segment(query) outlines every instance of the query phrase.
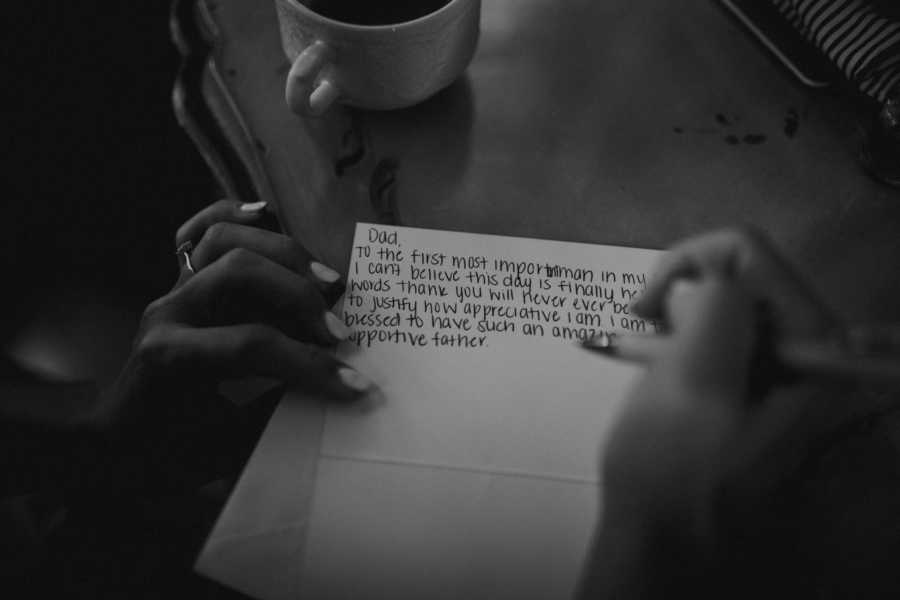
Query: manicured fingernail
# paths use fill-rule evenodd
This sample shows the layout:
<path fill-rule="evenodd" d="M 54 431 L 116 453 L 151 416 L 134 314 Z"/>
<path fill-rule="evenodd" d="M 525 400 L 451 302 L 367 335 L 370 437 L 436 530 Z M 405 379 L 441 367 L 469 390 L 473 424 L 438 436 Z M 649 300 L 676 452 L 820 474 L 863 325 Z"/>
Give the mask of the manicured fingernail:
<path fill-rule="evenodd" d="M 337 372 L 339 378 L 347 387 L 358 392 L 364 392 L 372 387 L 373 384 L 370 380 L 360 373 L 348 367 L 340 367 Z"/>
<path fill-rule="evenodd" d="M 330 312 L 325 312 L 324 321 L 329 332 L 336 338 L 340 340 L 344 340 L 348 338 L 350 331 L 342 321 L 337 316 Z"/>
<path fill-rule="evenodd" d="M 310 262 L 310 270 L 316 278 L 325 283 L 332 283 L 336 281 L 340 278 L 340 274 L 336 271 L 325 265 L 315 261 Z"/>
<path fill-rule="evenodd" d="M 241 204 L 240 209 L 242 212 L 253 213 L 257 213 L 263 210 L 267 205 L 267 201 L 259 201 L 257 202 L 249 203 L 245 203 Z"/>

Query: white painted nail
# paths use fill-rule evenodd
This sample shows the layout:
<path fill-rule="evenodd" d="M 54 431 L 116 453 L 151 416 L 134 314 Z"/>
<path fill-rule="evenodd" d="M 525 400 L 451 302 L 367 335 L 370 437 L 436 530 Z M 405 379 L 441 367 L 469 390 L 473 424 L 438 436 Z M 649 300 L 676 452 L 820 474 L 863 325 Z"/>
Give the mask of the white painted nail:
<path fill-rule="evenodd" d="M 324 320 L 327 328 L 334 337 L 340 340 L 344 340 L 348 338 L 350 331 L 342 321 L 334 314 L 326 311 L 325 313 Z"/>
<path fill-rule="evenodd" d="M 262 211 L 267 205 L 267 201 L 259 201 L 257 202 L 249 203 L 245 203 L 241 204 L 240 209 L 243 212 L 252 213 L 256 213 Z"/>
<path fill-rule="evenodd" d="M 316 278 L 325 283 L 332 283 L 336 281 L 340 278 L 340 274 L 336 271 L 325 265 L 316 261 L 312 261 L 310 264 L 310 270 Z"/>
<path fill-rule="evenodd" d="M 340 367 L 337 372 L 338 376 L 347 387 L 358 392 L 364 392 L 373 386 L 373 384 L 370 380 L 360 373 L 348 367 Z"/>

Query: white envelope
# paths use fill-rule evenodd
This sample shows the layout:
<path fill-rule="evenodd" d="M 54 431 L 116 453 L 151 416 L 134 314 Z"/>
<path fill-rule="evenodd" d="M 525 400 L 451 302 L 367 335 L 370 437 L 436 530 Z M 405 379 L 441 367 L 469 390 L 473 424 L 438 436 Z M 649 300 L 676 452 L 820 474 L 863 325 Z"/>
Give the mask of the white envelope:
<path fill-rule="evenodd" d="M 488 467 L 466 468 L 453 463 L 471 462 L 477 449 L 451 441 L 447 449 L 434 448 L 450 460 L 413 462 L 392 459 L 390 438 L 391 418 L 380 419 L 377 412 L 360 419 L 342 410 L 327 416 L 333 419 L 328 436 L 322 436 L 326 417 L 320 400 L 292 392 L 278 406 L 197 562 L 197 571 L 254 597 L 270 600 L 305 598 L 528 598 L 567 597 L 574 590 L 581 564 L 600 511 L 596 464 L 602 441 L 612 425 L 637 368 L 600 359 L 571 346 L 556 363 L 528 370 L 518 386 L 533 387 L 531 399 L 520 398 L 522 390 L 515 386 L 506 394 L 495 394 L 492 414 L 476 415 L 488 427 L 497 429 L 496 415 L 511 411 L 510 401 L 521 403 L 520 418 L 506 421 L 511 433 L 531 427 L 528 416 L 536 414 L 556 381 L 563 380 L 579 394 L 561 399 L 538 420 L 547 436 L 544 445 L 531 434 L 531 450 L 512 438 L 479 458 Z M 589 388 L 607 382 L 605 398 L 590 396 Z M 468 365 L 444 365 L 445 373 L 459 375 Z M 352 433 L 362 428 L 377 432 L 369 441 Z M 515 463 L 530 451 L 531 471 Z M 484 382 L 471 381 L 461 384 L 455 386 L 470 390 Z M 426 431 L 434 439 L 440 432 Z"/>

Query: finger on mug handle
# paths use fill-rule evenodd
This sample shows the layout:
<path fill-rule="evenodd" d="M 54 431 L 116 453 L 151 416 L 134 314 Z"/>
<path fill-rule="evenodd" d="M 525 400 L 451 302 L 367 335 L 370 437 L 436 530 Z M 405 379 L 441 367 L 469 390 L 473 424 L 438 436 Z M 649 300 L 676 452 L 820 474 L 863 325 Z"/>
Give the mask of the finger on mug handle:
<path fill-rule="evenodd" d="M 250 223 L 257 223 L 266 216 L 267 202 L 263 201 L 246 203 L 230 199 L 222 199 L 204 208 L 187 220 L 176 232 L 175 241 L 176 247 L 190 241 L 196 244 L 201 238 L 207 229 L 217 222 Z"/>
<path fill-rule="evenodd" d="M 299 342 L 270 326 L 259 324 L 241 324 L 227 326 L 202 328 L 180 327 L 159 328 L 146 336 L 140 343 L 139 352 L 145 361 L 170 373 L 185 373 L 214 378 L 233 378 L 237 376 L 252 376 L 271 377 L 297 385 L 306 390 L 326 393 L 330 399 L 338 401 L 351 401 L 364 396 L 374 389 L 374 384 L 366 377 L 314 345 Z"/>

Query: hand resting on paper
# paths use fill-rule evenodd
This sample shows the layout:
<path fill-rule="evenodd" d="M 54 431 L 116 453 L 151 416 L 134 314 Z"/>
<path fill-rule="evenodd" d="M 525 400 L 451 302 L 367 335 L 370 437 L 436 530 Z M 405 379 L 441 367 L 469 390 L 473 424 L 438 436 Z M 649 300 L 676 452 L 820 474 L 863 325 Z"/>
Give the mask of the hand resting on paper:
<path fill-rule="evenodd" d="M 823 399 L 819 389 L 802 382 L 762 387 L 755 380 L 766 375 L 755 360 L 761 313 L 775 334 L 813 335 L 826 333 L 836 321 L 759 234 L 726 230 L 683 241 L 664 256 L 642 297 L 631 306 L 640 316 L 664 318 L 671 330 L 669 347 L 652 363 L 631 393 L 623 415 L 613 431 L 601 466 L 604 483 L 603 518 L 582 578 L 584 597 L 675 597 L 685 593 L 726 597 L 759 591 L 754 582 L 778 580 L 783 575 L 795 576 L 794 541 L 788 525 L 771 511 L 778 490 L 802 458 Z"/>
<path fill-rule="evenodd" d="M 329 348 L 348 335 L 343 323 L 328 310 L 343 290 L 337 272 L 316 261 L 307 250 L 289 236 L 262 228 L 267 216 L 264 203 L 244 204 L 225 199 L 203 209 L 178 229 L 175 241 L 178 248 L 189 242 L 194 246 L 188 255 L 180 255 L 181 271 L 173 290 L 147 307 L 128 363 L 98 412 L 98 420 L 106 428 L 129 436 L 134 432 L 158 445 L 160 437 L 181 427 L 195 428 L 198 437 L 189 441 L 191 445 L 211 434 L 200 428 L 218 426 L 227 412 L 240 411 L 213 393 L 219 380 L 247 376 L 264 376 L 323 393 L 335 401 L 351 401 L 365 391 L 369 382 L 333 357 Z M 195 447 L 193 454 L 209 452 Z M 251 406 L 244 410 L 266 410 Z M 209 399 L 205 407 L 200 399 Z"/>
<path fill-rule="evenodd" d="M 291 238 L 263 227 L 269 219 L 263 203 L 245 204 L 224 199 L 201 210 L 178 230 L 175 242 L 180 247 L 191 241 L 192 251 L 179 253 L 180 273 L 172 290 L 147 306 L 126 365 L 115 382 L 80 415 L 70 416 L 65 423 L 30 424 L 31 431 L 44 432 L 56 461 L 66 461 L 68 439 L 74 449 L 67 479 L 81 492 L 123 491 L 146 493 L 197 484 L 237 470 L 247 456 L 280 394 L 267 394 L 266 400 L 237 407 L 217 393 L 218 381 L 246 376 L 264 376 L 317 392 L 337 401 L 352 401 L 364 393 L 369 381 L 333 357 L 329 348 L 347 335 L 344 325 L 327 311 L 343 290 L 338 273 L 314 260 L 306 249 Z"/>

